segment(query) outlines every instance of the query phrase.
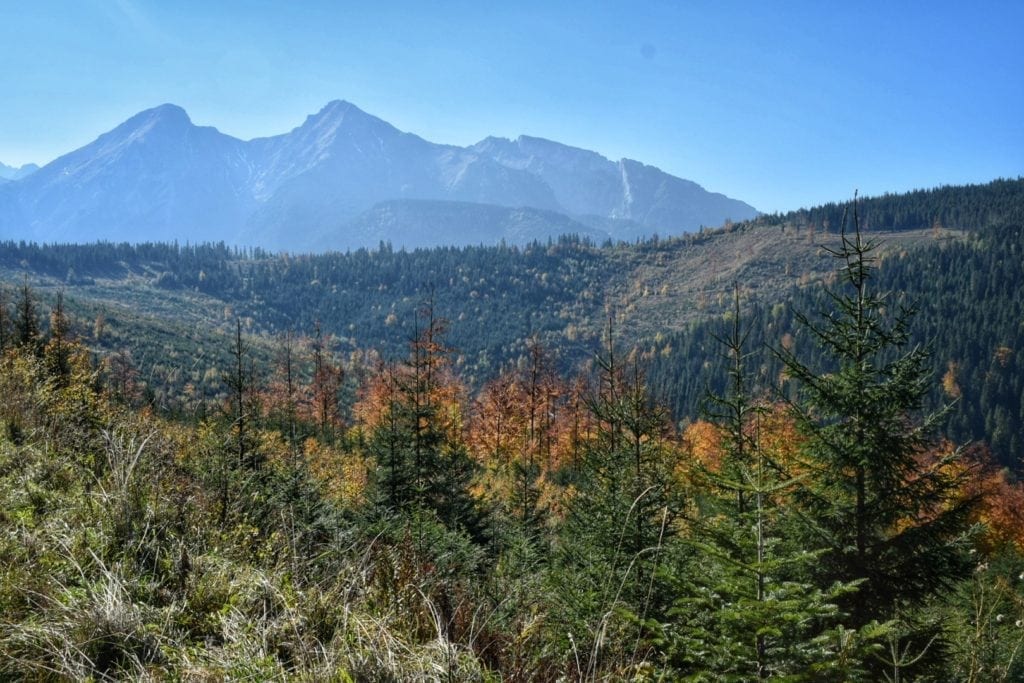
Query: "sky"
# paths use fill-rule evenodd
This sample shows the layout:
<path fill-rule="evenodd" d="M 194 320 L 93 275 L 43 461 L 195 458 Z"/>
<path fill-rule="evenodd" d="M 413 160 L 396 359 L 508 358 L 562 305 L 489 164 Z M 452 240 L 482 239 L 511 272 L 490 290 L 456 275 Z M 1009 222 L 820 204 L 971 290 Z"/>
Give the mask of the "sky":
<path fill-rule="evenodd" d="M 435 142 L 468 145 L 487 136 L 533 135 L 596 151 L 612 159 L 633 158 L 771 212 L 868 195 L 1024 175 L 1024 2 L 902 1 L 843 3 L 833 0 L 757 2 L 702 1 L 646 2 L 347 2 L 76 0 L 0 0 L 0 163 L 44 163 L 89 142 L 141 110 L 169 101 L 185 108 L 194 122 L 245 139 L 287 132 L 332 99 L 344 99 L 400 128 Z"/>

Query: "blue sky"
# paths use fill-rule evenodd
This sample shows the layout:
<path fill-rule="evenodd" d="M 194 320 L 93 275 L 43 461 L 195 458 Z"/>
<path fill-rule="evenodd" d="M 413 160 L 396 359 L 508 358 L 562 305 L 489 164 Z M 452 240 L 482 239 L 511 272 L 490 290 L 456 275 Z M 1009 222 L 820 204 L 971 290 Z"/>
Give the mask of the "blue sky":
<path fill-rule="evenodd" d="M 245 139 L 288 131 L 331 99 L 345 99 L 399 127 L 436 142 L 469 144 L 489 135 L 536 135 L 595 150 L 611 158 L 632 157 L 773 212 L 848 197 L 856 190 L 869 194 L 1024 175 L 1024 2 L 712 2 L 395 2 L 381 8 L 371 3 L 84 0 L 17 2 L 0 2 L 0 163 L 43 163 L 88 142 L 140 110 L 168 101 L 184 106 L 194 121 Z"/>

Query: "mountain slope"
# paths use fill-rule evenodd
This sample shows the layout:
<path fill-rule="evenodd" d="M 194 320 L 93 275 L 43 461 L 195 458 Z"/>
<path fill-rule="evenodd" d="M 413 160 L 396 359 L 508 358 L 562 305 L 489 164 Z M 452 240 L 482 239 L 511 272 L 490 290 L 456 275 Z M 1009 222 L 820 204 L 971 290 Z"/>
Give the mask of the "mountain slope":
<path fill-rule="evenodd" d="M 549 209 L 558 208 L 548 188 L 527 173 L 511 170 L 457 147 L 436 145 L 410 133 L 406 133 L 346 102 L 333 102 L 290 133 L 276 137 L 253 141 L 249 155 L 258 169 L 253 186 L 253 197 L 262 204 L 250 219 L 247 241 L 269 247 L 335 248 L 335 242 L 319 244 L 315 236 L 327 232 L 376 204 L 391 199 L 455 200 L 509 206 L 530 206 Z M 375 246 L 377 241 L 355 243 L 347 239 L 345 247 Z M 305 243 L 294 244 L 295 232 L 305 233 Z M 426 242 L 430 247 L 447 243 L 438 239 Z M 484 234 L 465 236 L 488 241 Z M 297 232 L 289 226 L 302 226 Z"/>
<path fill-rule="evenodd" d="M 20 167 L 12 167 L 0 162 L 0 183 L 17 180 L 29 176 L 40 168 L 35 164 L 26 164 Z"/>
<path fill-rule="evenodd" d="M 244 142 L 209 127 L 196 127 L 182 108 L 167 104 L 138 114 L 90 144 L 60 158 L 19 181 L 6 184 L 6 198 L 0 198 L 0 230 L 4 236 L 44 241 L 139 240 L 223 241 L 281 249 L 332 249 L 339 227 L 381 202 L 393 200 L 431 200 L 533 209 L 564 214 L 560 219 L 539 222 L 555 230 L 578 215 L 616 239 L 634 239 L 642 234 L 672 234 L 757 215 L 751 206 L 705 191 L 698 185 L 628 159 L 615 163 L 595 153 L 536 138 L 520 138 L 515 142 L 491 138 L 467 148 L 436 144 L 400 130 L 344 101 L 333 101 L 289 133 Z M 423 233 L 423 245 L 436 246 L 453 237 L 457 244 L 489 243 L 508 226 L 482 223 L 478 232 Z M 377 242 L 355 242 L 356 232 L 345 246 L 375 246 Z M 411 226 L 433 218 L 413 219 L 406 204 Z M 541 231 L 536 238 L 556 237 L 558 233 Z M 490 212 L 500 222 L 507 212 Z"/>
<path fill-rule="evenodd" d="M 750 219 L 757 214 L 756 210 L 743 202 L 706 191 L 694 182 L 674 177 L 656 168 L 628 159 L 613 162 L 594 152 L 572 147 L 540 138 L 522 136 L 514 141 L 490 137 L 476 144 L 473 149 L 489 156 L 507 167 L 529 171 L 544 180 L 552 189 L 559 204 L 570 214 L 589 215 L 631 220 L 650 229 L 649 234 L 661 230 L 664 235 L 693 231 L 702 226 L 718 226 L 727 218 L 736 221 Z"/>
<path fill-rule="evenodd" d="M 239 229 L 253 205 L 246 192 L 249 171 L 243 143 L 212 128 L 194 126 L 183 109 L 165 104 L 137 115 L 86 146 L 61 157 L 11 187 L 20 211 L 13 220 L 8 212 L 0 215 L 0 228 L 6 233 L 47 241 L 80 241 L 85 236 L 116 241 L 195 239 L 205 234 L 216 240 Z"/>
<path fill-rule="evenodd" d="M 388 242 L 395 248 L 425 248 L 438 244 L 464 244 L 467 235 L 476 236 L 480 244 L 493 245 L 503 242 L 512 245 L 524 245 L 536 241 L 543 241 L 552 235 L 572 235 L 598 242 L 608 239 L 608 233 L 559 213 L 530 207 L 509 207 L 467 202 L 427 200 L 393 200 L 380 203 L 355 217 L 334 233 L 322 236 L 320 241 L 334 249 L 356 248 L 361 245 Z"/>

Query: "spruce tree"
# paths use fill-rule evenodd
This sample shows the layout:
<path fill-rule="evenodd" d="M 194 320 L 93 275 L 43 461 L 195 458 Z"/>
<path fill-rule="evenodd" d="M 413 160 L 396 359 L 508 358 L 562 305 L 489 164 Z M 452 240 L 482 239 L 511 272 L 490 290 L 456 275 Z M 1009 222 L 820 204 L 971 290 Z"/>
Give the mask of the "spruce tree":
<path fill-rule="evenodd" d="M 320 438 L 326 442 L 333 442 L 337 429 L 341 424 L 341 414 L 338 395 L 344 379 L 343 369 L 332 361 L 330 352 L 323 338 L 321 324 L 316 322 L 313 343 L 313 360 L 314 364 L 311 391 L 314 417 L 319 428 Z"/>
<path fill-rule="evenodd" d="M 873 646 L 869 632 L 857 633 L 844 628 L 836 600 L 856 590 L 856 585 L 837 583 L 821 589 L 802 577 L 817 557 L 799 546 L 794 536 L 795 512 L 786 504 L 802 480 L 788 471 L 785 460 L 762 444 L 762 416 L 768 423 L 773 407 L 754 397 L 745 364 L 749 355 L 744 346 L 749 332 L 741 326 L 739 288 L 735 293 L 731 330 L 719 339 L 728 371 L 728 390 L 723 394 L 710 393 L 708 415 L 721 437 L 721 460 L 717 467 L 694 466 L 694 490 L 699 499 L 690 537 L 684 540 L 694 551 L 672 572 L 671 581 L 676 598 L 661 629 L 660 646 L 670 673 L 691 680 L 762 680 L 781 677 L 791 681 L 856 680 L 862 672 L 861 662 Z"/>
<path fill-rule="evenodd" d="M 447 322 L 436 316 L 431 298 L 419 311 L 408 357 L 401 366 L 389 366 L 384 391 L 386 396 L 383 416 L 369 437 L 369 450 L 377 462 L 375 493 L 376 500 L 392 511 L 407 514 L 429 509 L 448 529 L 461 528 L 477 541 L 484 540 L 484 524 L 482 514 L 469 491 L 477 464 L 471 459 L 463 438 L 461 424 L 461 390 L 448 368 L 449 350 L 444 341 Z"/>
<path fill-rule="evenodd" d="M 241 320 L 236 320 L 236 330 L 230 350 L 232 361 L 232 369 L 223 376 L 229 392 L 230 400 L 231 434 L 230 441 L 237 458 L 237 466 L 255 470 L 261 469 L 262 457 L 258 451 L 258 433 L 256 421 L 260 411 L 258 405 L 259 397 L 257 387 L 255 364 L 250 355 L 249 345 L 243 340 L 241 329 Z"/>
<path fill-rule="evenodd" d="M 675 535 L 683 501 L 674 474 L 674 453 L 666 438 L 667 422 L 665 413 L 650 398 L 638 360 L 634 355 L 628 373 L 621 365 L 609 321 L 606 351 L 598 357 L 599 387 L 586 403 L 598 426 L 594 437 L 583 446 L 580 467 L 551 572 L 565 634 L 574 633 L 574 646 L 585 657 L 583 677 L 595 676 L 608 658 L 638 662 L 645 658 L 650 647 L 647 620 L 663 618 L 668 594 L 661 570 L 666 561 L 667 546 Z"/>
<path fill-rule="evenodd" d="M 853 628 L 887 620 L 947 588 L 967 570 L 966 558 L 960 541 L 967 526 L 970 502 L 956 497 L 958 483 L 949 464 L 959 456 L 956 452 L 933 457 L 937 444 L 931 435 L 942 413 L 921 414 L 932 379 L 923 347 L 908 347 L 908 325 L 915 311 L 870 288 L 875 268 L 875 245 L 863 237 L 854 200 L 851 235 L 844 217 L 838 248 L 827 250 L 839 263 L 837 288 L 827 291 L 834 309 L 815 319 L 797 313 L 799 324 L 818 342 L 830 364 L 813 369 L 785 348 L 776 351 L 799 390 L 795 406 L 804 437 L 802 453 L 811 473 L 796 497 L 802 508 L 804 543 L 821 553 L 811 575 L 819 587 L 860 581 L 859 589 L 839 602 Z"/>
<path fill-rule="evenodd" d="M 552 361 L 538 339 L 534 337 L 527 342 L 526 366 L 519 372 L 518 383 L 521 388 L 524 433 L 521 440 L 521 451 L 511 462 L 511 472 L 514 482 L 510 503 L 517 520 L 527 533 L 539 537 L 543 525 L 545 510 L 541 500 L 543 479 L 550 470 L 556 406 L 554 400 L 558 393 L 556 376 L 552 368 Z"/>
<path fill-rule="evenodd" d="M 378 367 L 378 379 L 383 385 L 381 390 L 385 401 L 382 418 L 371 432 L 367 446 L 368 453 L 372 456 L 376 464 L 376 477 L 375 496 L 377 503 L 386 509 L 396 512 L 405 512 L 415 499 L 413 492 L 413 478 L 412 433 L 404 413 L 401 398 L 398 392 L 397 371 L 395 364 L 391 362 Z"/>
<path fill-rule="evenodd" d="M 39 350 L 41 336 L 36 306 L 35 298 L 26 278 L 20 290 L 20 297 L 17 303 L 17 315 L 15 319 L 15 340 L 17 345 L 35 352 Z"/>
<path fill-rule="evenodd" d="M 11 321 L 9 309 L 8 291 L 5 286 L 0 285 L 0 356 L 4 353 L 8 347 L 11 341 L 11 333 L 10 329 Z"/>
<path fill-rule="evenodd" d="M 73 348 L 70 337 L 70 326 L 64 304 L 63 291 L 57 291 L 56 300 L 50 316 L 49 340 L 46 345 L 44 353 L 44 360 L 48 372 L 60 387 L 67 386 L 71 373 L 71 354 Z"/>

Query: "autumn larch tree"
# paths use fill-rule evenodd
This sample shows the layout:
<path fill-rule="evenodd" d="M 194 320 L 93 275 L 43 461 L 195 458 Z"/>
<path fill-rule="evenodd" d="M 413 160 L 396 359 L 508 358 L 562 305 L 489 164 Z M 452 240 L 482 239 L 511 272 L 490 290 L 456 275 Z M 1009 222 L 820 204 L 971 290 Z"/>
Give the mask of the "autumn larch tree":
<path fill-rule="evenodd" d="M 343 369 L 333 361 L 322 334 L 320 323 L 316 322 L 313 344 L 313 359 L 314 365 L 311 391 L 313 417 L 319 428 L 320 438 L 330 443 L 341 424 L 341 415 L 338 396 L 344 377 Z"/>
<path fill-rule="evenodd" d="M 379 394 L 374 400 L 380 410 L 369 438 L 369 448 L 377 463 L 377 474 L 375 480 L 376 499 L 395 512 L 407 514 L 422 510 L 431 511 L 449 529 L 462 528 L 478 541 L 484 536 L 482 515 L 470 491 L 477 464 L 469 456 L 462 425 L 464 390 L 450 371 L 448 356 L 450 351 L 443 340 L 447 322 L 435 315 L 433 302 L 430 298 L 418 311 L 408 357 L 401 365 L 385 366 L 374 393 Z"/>

